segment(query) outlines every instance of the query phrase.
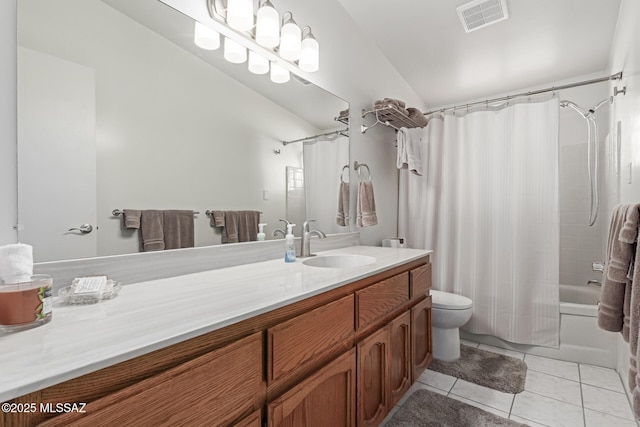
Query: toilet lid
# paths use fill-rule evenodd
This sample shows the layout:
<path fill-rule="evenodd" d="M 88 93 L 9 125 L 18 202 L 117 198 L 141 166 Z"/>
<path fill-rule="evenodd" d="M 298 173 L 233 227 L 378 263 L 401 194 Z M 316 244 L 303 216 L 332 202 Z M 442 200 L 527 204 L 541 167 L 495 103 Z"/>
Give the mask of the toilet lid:
<path fill-rule="evenodd" d="M 472 307 L 472 300 L 464 296 L 451 293 L 434 290 L 431 290 L 430 293 L 432 297 L 432 307 L 437 308 L 455 310 L 467 309 Z"/>

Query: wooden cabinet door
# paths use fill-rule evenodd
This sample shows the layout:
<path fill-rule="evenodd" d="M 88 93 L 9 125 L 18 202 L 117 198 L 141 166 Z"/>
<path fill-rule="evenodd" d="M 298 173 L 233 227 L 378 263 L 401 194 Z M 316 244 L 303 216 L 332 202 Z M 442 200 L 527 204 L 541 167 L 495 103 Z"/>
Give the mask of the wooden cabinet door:
<path fill-rule="evenodd" d="M 411 354 L 411 336 L 410 332 L 411 316 L 410 310 L 394 319 L 389 325 L 389 346 L 390 350 L 389 377 L 389 385 L 390 389 L 389 400 L 389 409 L 393 407 L 401 398 L 411 385 L 411 373 L 412 369 Z"/>
<path fill-rule="evenodd" d="M 316 373 L 268 404 L 268 427 L 355 427 L 356 371 L 356 359 L 355 348 L 351 350 L 339 357 Z"/>
<path fill-rule="evenodd" d="M 415 306 L 411 310 L 411 325 L 412 347 L 412 381 L 415 381 L 431 362 L 433 357 L 432 352 L 432 326 L 431 321 L 432 309 L 431 296 L 427 298 Z"/>
<path fill-rule="evenodd" d="M 359 343 L 357 347 L 358 355 L 358 427 L 377 426 L 384 419 L 390 408 L 389 403 L 389 328 L 386 326 Z"/>

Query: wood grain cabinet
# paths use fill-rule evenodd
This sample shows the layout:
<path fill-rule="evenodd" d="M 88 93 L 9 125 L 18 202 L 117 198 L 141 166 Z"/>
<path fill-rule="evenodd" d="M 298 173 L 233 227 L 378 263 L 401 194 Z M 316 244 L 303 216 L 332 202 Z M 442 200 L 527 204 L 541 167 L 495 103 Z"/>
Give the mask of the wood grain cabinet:
<path fill-rule="evenodd" d="M 389 409 L 393 408 L 410 387 L 412 382 L 411 335 L 411 312 L 407 311 L 391 322 L 388 327 L 389 331 Z"/>
<path fill-rule="evenodd" d="M 357 384 L 358 408 L 358 427 L 377 426 L 385 417 L 389 410 L 389 328 L 385 326 L 372 335 L 357 344 L 358 363 L 357 368 L 358 375 Z"/>
<path fill-rule="evenodd" d="M 429 365 L 433 360 L 432 350 L 431 311 L 432 308 L 431 296 L 419 303 L 411 309 L 412 351 L 412 381 L 416 381 L 421 374 Z"/>
<path fill-rule="evenodd" d="M 352 349 L 341 356 L 267 405 L 268 427 L 354 427 L 356 419 L 356 356 L 355 349 Z"/>

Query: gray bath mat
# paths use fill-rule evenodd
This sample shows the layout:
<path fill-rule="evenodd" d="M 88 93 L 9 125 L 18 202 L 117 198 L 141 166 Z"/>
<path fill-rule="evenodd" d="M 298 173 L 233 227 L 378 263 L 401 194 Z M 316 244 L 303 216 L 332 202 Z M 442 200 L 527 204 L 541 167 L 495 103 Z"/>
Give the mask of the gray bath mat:
<path fill-rule="evenodd" d="M 500 426 L 519 427 L 525 425 L 490 413 L 454 399 L 423 389 L 414 392 L 388 422 L 383 427 L 439 427 L 443 426 L 460 427 L 471 427 Z"/>
<path fill-rule="evenodd" d="M 461 344 L 461 356 L 457 361 L 447 362 L 434 359 L 429 369 L 470 382 L 507 393 L 521 393 L 524 389 L 527 366 L 523 361 L 515 358 L 467 346 Z"/>

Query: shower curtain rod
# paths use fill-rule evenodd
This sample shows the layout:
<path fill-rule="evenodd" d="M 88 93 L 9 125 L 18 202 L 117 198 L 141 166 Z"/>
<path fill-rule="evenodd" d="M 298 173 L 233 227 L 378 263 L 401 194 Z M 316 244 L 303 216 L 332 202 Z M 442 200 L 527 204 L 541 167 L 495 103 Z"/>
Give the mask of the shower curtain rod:
<path fill-rule="evenodd" d="M 490 99 L 464 104 L 457 105 L 435 110 L 431 110 L 423 114 L 426 116 L 437 113 L 443 113 L 446 111 L 460 109 L 478 105 L 489 104 L 502 101 L 508 101 L 517 98 L 534 95 L 566 89 L 608 81 L 622 79 L 622 71 L 618 72 L 618 73 L 605 77 L 588 80 L 549 88 L 543 89 L 520 93 L 513 95 L 509 95 L 497 98 Z"/>
<path fill-rule="evenodd" d="M 281 141 L 281 143 L 285 146 L 292 143 L 300 142 L 309 140 L 324 136 L 334 135 L 335 134 L 337 135 L 348 136 L 348 128 L 344 128 L 346 129 L 332 131 L 311 136 L 294 140 L 288 141 Z"/>

